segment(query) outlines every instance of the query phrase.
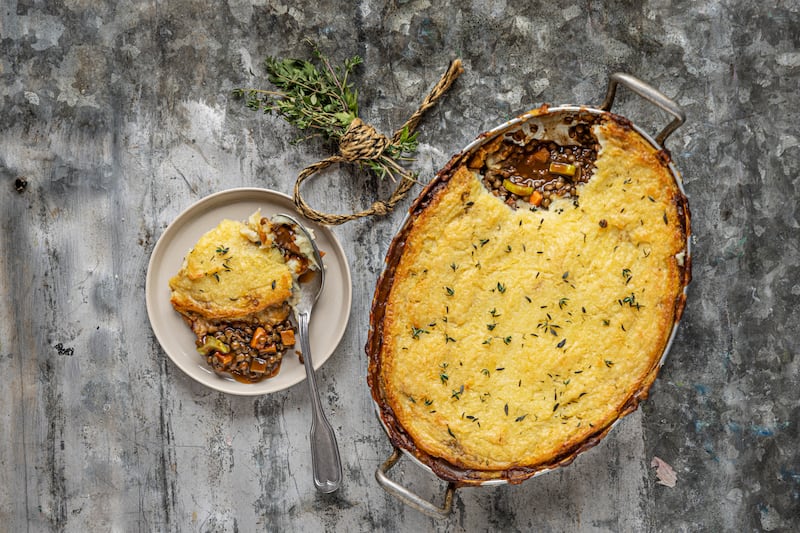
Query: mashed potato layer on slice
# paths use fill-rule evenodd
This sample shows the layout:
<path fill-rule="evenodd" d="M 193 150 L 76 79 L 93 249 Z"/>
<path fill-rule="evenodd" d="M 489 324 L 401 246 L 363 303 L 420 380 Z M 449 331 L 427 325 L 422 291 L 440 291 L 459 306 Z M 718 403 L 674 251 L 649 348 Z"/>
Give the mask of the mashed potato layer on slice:
<path fill-rule="evenodd" d="M 253 228 L 251 224 L 224 219 L 219 225 L 204 235 L 187 255 L 182 268 L 170 281 L 172 292 L 171 302 L 178 311 L 195 313 L 207 319 L 239 319 L 275 307 L 281 307 L 292 295 L 292 273 L 284 258 L 282 251 L 270 242 L 262 242 L 258 231 L 260 227 Z"/>

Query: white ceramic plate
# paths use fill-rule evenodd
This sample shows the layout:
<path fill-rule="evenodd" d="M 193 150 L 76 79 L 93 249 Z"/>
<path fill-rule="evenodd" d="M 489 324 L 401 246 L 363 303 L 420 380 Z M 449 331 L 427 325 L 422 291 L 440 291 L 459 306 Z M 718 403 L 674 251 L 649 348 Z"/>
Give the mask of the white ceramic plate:
<path fill-rule="evenodd" d="M 215 390 L 238 395 L 261 395 L 285 389 L 305 379 L 305 370 L 292 350 L 285 354 L 278 376 L 251 384 L 238 382 L 231 378 L 224 378 L 214 373 L 195 349 L 195 336 L 170 303 L 169 279 L 179 271 L 185 255 L 203 234 L 212 229 L 223 219 L 244 220 L 259 208 L 264 216 L 269 217 L 276 213 L 288 213 L 313 230 L 318 248 L 323 252 L 326 277 L 323 291 L 313 310 L 310 325 L 310 343 L 314 367 L 318 368 L 331 356 L 344 334 L 349 316 L 352 298 L 351 272 L 341 245 L 334 234 L 327 228 L 303 218 L 296 210 L 290 197 L 274 191 L 255 188 L 242 188 L 223 191 L 204 198 L 182 212 L 167 228 L 157 242 L 150 259 L 146 281 L 146 304 L 151 326 L 161 346 L 176 366 L 197 381 Z"/>

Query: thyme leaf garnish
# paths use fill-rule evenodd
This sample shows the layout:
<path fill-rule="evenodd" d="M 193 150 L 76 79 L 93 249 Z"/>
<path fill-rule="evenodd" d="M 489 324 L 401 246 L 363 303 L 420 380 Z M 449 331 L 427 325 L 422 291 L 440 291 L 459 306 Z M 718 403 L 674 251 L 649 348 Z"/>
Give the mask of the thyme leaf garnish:
<path fill-rule="evenodd" d="M 625 297 L 620 301 L 620 305 L 626 303 L 632 308 L 639 310 L 643 307 L 641 304 L 636 301 L 635 293 L 631 293 L 630 296 Z"/>
<path fill-rule="evenodd" d="M 442 384 L 446 384 L 449 378 L 448 374 L 446 372 L 447 366 L 448 368 L 448 363 L 444 362 L 440 366 L 441 371 L 439 376 Z"/>
<path fill-rule="evenodd" d="M 632 278 L 632 274 L 630 269 L 626 268 L 622 270 L 622 276 L 625 280 L 625 283 L 628 284 Z"/>
<path fill-rule="evenodd" d="M 428 334 L 429 332 L 430 331 L 421 328 L 417 328 L 413 326 L 412 325 L 411 330 L 412 338 L 418 340 L 420 334 Z"/>

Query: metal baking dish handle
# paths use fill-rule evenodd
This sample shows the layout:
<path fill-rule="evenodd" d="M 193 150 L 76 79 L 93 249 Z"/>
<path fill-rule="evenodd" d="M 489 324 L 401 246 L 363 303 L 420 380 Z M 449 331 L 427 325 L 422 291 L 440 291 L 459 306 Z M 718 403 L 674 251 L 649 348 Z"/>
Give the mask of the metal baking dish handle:
<path fill-rule="evenodd" d="M 449 483 L 445 494 L 443 507 L 439 507 L 415 494 L 406 488 L 389 478 L 386 474 L 398 461 L 402 454 L 401 450 L 395 447 L 392 454 L 376 471 L 375 476 L 377 481 L 385 491 L 391 494 L 402 501 L 409 506 L 431 517 L 440 519 L 445 518 L 451 514 L 453 498 L 456 489 L 455 484 Z"/>
<path fill-rule="evenodd" d="M 610 75 L 607 92 L 605 99 L 599 108 L 605 111 L 610 111 L 615 98 L 617 85 L 621 84 L 627 87 L 635 93 L 662 109 L 675 118 L 656 136 L 655 141 L 663 148 L 665 139 L 680 126 L 685 120 L 685 114 L 681 108 L 675 102 L 653 87 L 637 78 L 628 74 L 618 72 Z"/>

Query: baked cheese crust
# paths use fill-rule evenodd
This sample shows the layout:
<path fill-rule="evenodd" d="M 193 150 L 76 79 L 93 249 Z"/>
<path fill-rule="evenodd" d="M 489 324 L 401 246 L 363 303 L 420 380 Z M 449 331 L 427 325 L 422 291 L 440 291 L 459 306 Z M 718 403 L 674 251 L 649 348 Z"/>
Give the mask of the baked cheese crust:
<path fill-rule="evenodd" d="M 223 319 L 229 322 L 256 317 L 267 323 L 283 319 L 289 314 L 286 305 L 292 294 L 292 272 L 280 249 L 262 240 L 270 238 L 260 230 L 260 213 L 256 213 L 246 222 L 223 220 L 214 228 L 202 236 L 185 258 L 181 269 L 169 282 L 172 304 L 180 314 L 200 317 L 210 321 Z"/>
<path fill-rule="evenodd" d="M 398 426 L 412 439 L 415 450 L 460 469 L 496 471 L 524 468 L 534 472 L 555 463 L 601 435 L 640 398 L 646 395 L 682 306 L 686 233 L 682 196 L 662 158 L 650 145 L 617 121 L 605 121 L 593 128 L 601 147 L 592 179 L 581 186 L 578 203 L 571 198 L 554 199 L 548 210 L 512 210 L 488 192 L 475 172 L 462 165 L 454 171 L 444 187 L 434 188 L 406 234 L 383 309 L 377 378 L 380 394 Z"/>

